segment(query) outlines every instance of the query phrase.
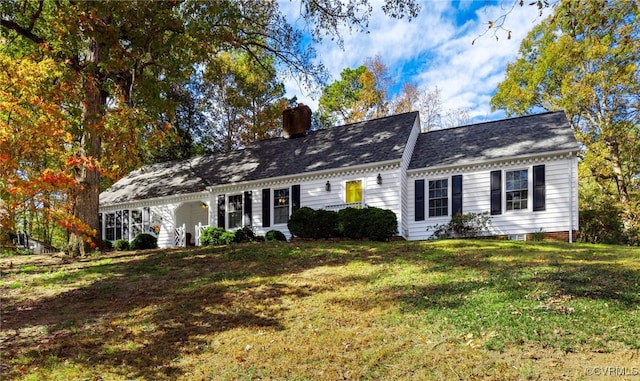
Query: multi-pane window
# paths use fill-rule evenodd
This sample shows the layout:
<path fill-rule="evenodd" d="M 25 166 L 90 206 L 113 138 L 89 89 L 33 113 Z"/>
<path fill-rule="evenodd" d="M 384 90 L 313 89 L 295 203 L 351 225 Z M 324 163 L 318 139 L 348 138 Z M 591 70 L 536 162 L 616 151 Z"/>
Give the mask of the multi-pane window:
<path fill-rule="evenodd" d="M 122 213 L 122 236 L 121 234 L 122 239 L 128 240 L 130 239 L 129 234 L 129 225 L 130 227 L 129 220 L 129 210 L 123 210 Z"/>
<path fill-rule="evenodd" d="M 131 224 L 132 233 L 131 235 L 134 239 L 138 234 L 142 233 L 142 214 L 140 210 L 132 210 L 131 213 L 131 219 L 132 225 Z"/>
<path fill-rule="evenodd" d="M 429 217 L 448 216 L 448 179 L 442 179 L 440 180 L 433 180 L 429 181 Z"/>
<path fill-rule="evenodd" d="M 362 203 L 362 180 L 354 180 L 352 181 L 346 181 L 346 203 Z"/>
<path fill-rule="evenodd" d="M 150 233 L 151 212 L 149 207 L 144 207 L 142 210 L 142 223 L 143 233 Z"/>
<path fill-rule="evenodd" d="M 115 213 L 106 213 L 105 215 L 104 213 L 105 221 L 105 239 L 109 241 L 113 241 L 117 238 L 115 238 L 115 234 L 116 220 Z"/>
<path fill-rule="evenodd" d="M 509 171 L 505 172 L 506 182 L 505 186 L 506 188 L 506 210 L 516 210 L 527 209 L 528 195 L 528 170 L 517 170 L 515 171 Z"/>
<path fill-rule="evenodd" d="M 229 196 L 228 201 L 228 225 L 229 229 L 240 228 L 242 227 L 243 217 L 242 198 L 242 194 Z"/>
<path fill-rule="evenodd" d="M 290 193 L 288 188 L 284 189 L 278 189 L 274 190 L 273 195 L 274 224 L 285 224 L 288 222 L 289 218 Z"/>
<path fill-rule="evenodd" d="M 104 240 L 113 241 L 121 239 L 129 240 L 135 238 L 138 234 L 145 233 L 153 233 L 153 230 L 150 230 L 150 223 L 151 215 L 150 208 L 146 207 L 140 209 L 126 210 L 120 210 L 113 212 L 101 214 L 102 221 L 101 230 L 104 225 Z"/>
<path fill-rule="evenodd" d="M 115 233 L 115 239 L 117 240 L 122 239 L 122 211 L 118 211 L 116 212 Z"/>

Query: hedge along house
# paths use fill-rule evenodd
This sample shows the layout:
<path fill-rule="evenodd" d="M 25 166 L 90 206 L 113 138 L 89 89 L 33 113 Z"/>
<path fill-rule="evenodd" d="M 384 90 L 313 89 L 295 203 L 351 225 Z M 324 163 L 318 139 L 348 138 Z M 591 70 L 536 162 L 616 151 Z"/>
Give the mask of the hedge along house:
<path fill-rule="evenodd" d="M 348 207 L 376 207 L 393 210 L 398 219 L 399 235 L 410 240 L 430 238 L 433 225 L 447 222 L 455 212 L 492 212 L 493 234 L 520 237 L 543 230 L 556 238 L 571 241 L 578 226 L 577 181 L 577 153 L 579 149 L 571 128 L 563 113 L 549 113 L 421 133 L 418 112 L 413 112 L 316 131 L 310 131 L 311 110 L 304 105 L 283 112 L 283 137 L 256 142 L 244 149 L 228 153 L 146 166 L 129 174 L 100 195 L 101 237 L 106 240 L 133 239 L 140 231 L 157 235 L 159 247 L 181 246 L 198 243 L 200 230 L 206 226 L 216 226 L 231 230 L 250 225 L 259 235 L 276 229 L 290 236 L 286 225 L 292 212 L 303 206 L 319 209 L 338 210 Z"/>

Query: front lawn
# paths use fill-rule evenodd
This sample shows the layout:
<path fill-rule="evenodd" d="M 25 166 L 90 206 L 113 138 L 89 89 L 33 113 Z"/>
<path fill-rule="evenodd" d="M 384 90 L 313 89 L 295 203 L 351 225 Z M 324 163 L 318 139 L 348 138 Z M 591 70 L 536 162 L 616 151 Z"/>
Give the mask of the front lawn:
<path fill-rule="evenodd" d="M 466 379 L 590 379 L 591 375 L 616 372 L 618 380 L 640 378 L 640 249 L 617 246 L 477 240 L 469 241 L 454 240 L 434 242 L 310 242 L 246 244 L 204 249 L 117 252 L 73 262 L 62 256 L 0 256 L 1 283 L 0 380 L 267 380 Z"/>

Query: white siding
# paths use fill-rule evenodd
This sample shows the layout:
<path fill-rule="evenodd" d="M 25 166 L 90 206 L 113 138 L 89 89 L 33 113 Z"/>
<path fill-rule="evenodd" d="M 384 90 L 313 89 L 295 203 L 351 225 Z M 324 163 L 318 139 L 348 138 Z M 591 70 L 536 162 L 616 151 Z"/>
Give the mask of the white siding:
<path fill-rule="evenodd" d="M 158 247 L 162 248 L 173 247 L 174 245 L 175 223 L 173 210 L 179 205 L 177 204 L 166 204 L 151 207 L 151 212 L 159 214 L 162 218 L 160 231 L 158 235 Z"/>
<path fill-rule="evenodd" d="M 185 224 L 187 232 L 194 234 L 194 228 L 201 220 L 204 225 L 207 221 L 207 210 L 212 210 L 211 206 L 207 209 L 202 208 L 202 202 L 210 204 L 209 194 L 201 193 L 196 193 L 188 195 L 183 195 L 161 199 L 146 200 L 118 205 L 105 206 L 100 209 L 101 214 L 119 210 L 128 210 L 148 208 L 153 219 L 151 223 L 156 223 L 160 225 L 160 230 L 157 236 L 158 240 L 158 247 L 165 248 L 174 246 L 174 238 L 176 225 Z"/>
<path fill-rule="evenodd" d="M 438 174 L 418 174 L 409 177 L 409 202 L 413 203 L 415 195 L 415 179 L 425 179 L 426 188 L 425 203 L 428 207 L 428 181 L 443 178 L 449 178 L 453 175 L 463 174 L 463 213 L 481 213 L 490 211 L 490 171 L 495 170 L 503 170 L 502 203 L 502 214 L 491 216 L 494 235 L 533 233 L 541 229 L 546 232 L 568 231 L 572 228 L 577 230 L 577 172 L 575 159 L 566 158 L 554 158 L 544 161 L 539 159 L 530 161 L 483 167 L 478 169 L 470 169 L 442 172 Z M 529 197 L 527 210 L 505 211 L 504 171 L 527 169 L 529 176 Z M 430 226 L 447 223 L 451 216 L 434 218 L 429 218 L 427 211 L 425 221 L 415 221 L 415 211 L 410 207 L 409 220 L 409 239 L 413 240 L 428 239 L 431 234 Z M 532 166 L 545 164 L 545 211 L 532 212 Z M 449 205 L 452 200 L 449 196 Z"/>
<path fill-rule="evenodd" d="M 400 171 L 398 167 L 365 172 L 338 174 L 334 176 L 326 176 L 296 181 L 292 180 L 284 184 L 271 185 L 267 184 L 253 190 L 252 222 L 256 233 L 263 235 L 269 230 L 278 230 L 283 232 L 289 239 L 291 235 L 286 224 L 272 224 L 268 227 L 263 227 L 262 218 L 262 189 L 269 188 L 273 198 L 273 190 L 300 184 L 300 206 L 315 209 L 323 209 L 328 206 L 333 205 L 344 204 L 346 200 L 346 181 L 362 180 L 363 188 L 363 203 L 368 206 L 393 210 L 397 217 L 400 224 L 401 206 L 399 191 L 401 180 Z M 377 184 L 377 177 L 379 173 L 382 179 L 382 184 Z M 326 191 L 326 185 L 329 180 L 331 191 Z M 273 210 L 270 199 L 271 218 L 273 221 Z"/>
<path fill-rule="evenodd" d="M 259 235 L 264 235 L 270 230 L 276 230 L 282 232 L 288 239 L 291 236 L 286 223 L 282 224 L 274 224 L 274 212 L 273 204 L 274 190 L 287 188 L 290 189 L 289 200 L 289 213 L 291 213 L 293 198 L 293 194 L 291 191 L 292 186 L 302 184 L 291 181 L 288 182 L 275 184 L 267 184 L 253 191 L 253 202 L 252 211 L 253 209 L 252 221 L 255 232 Z M 266 189 L 270 189 L 270 199 L 265 201 L 269 203 L 270 217 L 269 226 L 263 227 L 262 205 L 264 201 L 262 197 L 262 189 Z M 303 187 L 301 186 L 300 192 L 301 203 L 304 207 L 303 198 Z"/>
<path fill-rule="evenodd" d="M 399 189 L 400 193 L 400 204 L 401 202 L 400 214 L 398 214 L 398 227 L 399 233 L 403 238 L 408 238 L 409 232 L 409 210 L 412 209 L 411 203 L 413 199 L 409 198 L 409 193 L 407 176 L 406 172 L 410 164 L 418 137 L 421 132 L 421 123 L 418 115 L 416 119 L 401 161 L 399 175 L 400 173 L 400 185 Z"/>
<path fill-rule="evenodd" d="M 318 175 L 223 187 L 208 193 L 186 195 L 104 208 L 100 212 L 147 207 L 160 218 L 161 229 L 158 236 L 158 247 L 174 247 L 175 226 L 185 223 L 188 232 L 194 233 L 194 227 L 199 223 L 217 226 L 217 196 L 223 194 L 227 196 L 252 191 L 252 224 L 257 234 L 263 235 L 269 230 L 278 230 L 291 237 L 286 224 L 273 224 L 273 211 L 272 200 L 267 200 L 270 207 L 271 225 L 263 228 L 262 215 L 262 190 L 268 188 L 272 197 L 274 189 L 290 188 L 294 185 L 300 185 L 300 206 L 321 209 L 329 205 L 346 203 L 346 181 L 361 180 L 363 185 L 363 204 L 391 210 L 397 215 L 400 234 L 411 241 L 431 238 L 429 228 L 450 221 L 450 216 L 430 218 L 426 208 L 425 221 L 415 221 L 415 180 L 424 178 L 426 190 L 425 203 L 428 207 L 428 180 L 449 178 L 449 215 L 451 211 L 451 176 L 463 175 L 463 213 L 481 213 L 490 211 L 490 172 L 497 169 L 506 170 L 527 169 L 531 178 L 533 165 L 545 164 L 546 211 L 532 212 L 532 180 L 530 184 L 528 210 L 514 211 L 505 211 L 503 186 L 503 214 L 492 216 L 493 234 L 519 234 L 536 232 L 542 229 L 547 232 L 578 230 L 577 160 L 575 156 L 563 157 L 522 159 L 513 162 L 462 168 L 442 169 L 438 171 L 413 171 L 407 176 L 405 162 L 376 167 Z M 208 209 L 201 208 L 202 202 L 210 204 Z M 412 138 L 407 149 L 413 150 Z M 378 173 L 382 179 L 382 184 L 377 183 Z M 331 186 L 331 191 L 326 190 L 327 180 Z"/>

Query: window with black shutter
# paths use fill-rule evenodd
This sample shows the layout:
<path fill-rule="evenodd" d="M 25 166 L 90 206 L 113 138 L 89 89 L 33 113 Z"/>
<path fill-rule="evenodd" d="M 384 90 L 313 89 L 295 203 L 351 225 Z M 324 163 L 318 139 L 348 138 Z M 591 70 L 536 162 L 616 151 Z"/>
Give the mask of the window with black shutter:
<path fill-rule="evenodd" d="M 267 189 L 262 189 L 262 226 L 265 227 L 270 227 L 271 223 L 270 222 L 271 218 L 270 211 L 271 209 L 270 204 L 271 194 L 270 189 L 266 188 Z"/>
<path fill-rule="evenodd" d="M 243 207 L 244 211 L 243 218 L 243 226 L 252 226 L 252 191 L 245 191 L 244 194 L 244 200 Z"/>
<path fill-rule="evenodd" d="M 419 180 L 415 180 L 415 221 L 425 221 L 425 180 L 421 179 Z"/>
<path fill-rule="evenodd" d="M 227 211 L 227 225 L 229 229 L 234 229 L 243 227 L 244 210 L 243 207 L 243 194 L 236 194 L 234 195 L 229 195 L 228 198 L 226 207 Z"/>
<path fill-rule="evenodd" d="M 300 208 L 300 185 L 294 185 L 291 187 L 292 197 L 292 212 L 293 212 Z"/>
<path fill-rule="evenodd" d="M 217 226 L 223 228 L 225 228 L 225 215 L 226 217 L 225 208 L 225 195 L 218 195 L 217 202 L 218 211 L 217 216 L 218 223 Z"/>
<path fill-rule="evenodd" d="M 490 176 L 490 204 L 491 202 L 490 213 L 492 215 L 498 215 L 502 214 L 501 195 L 502 182 L 501 179 L 501 170 L 497 170 L 495 171 L 491 171 Z"/>
<path fill-rule="evenodd" d="M 533 167 L 533 211 L 544 211 L 546 208 L 546 200 L 545 177 L 545 165 L 538 165 Z"/>
<path fill-rule="evenodd" d="M 429 189 L 429 195 L 428 193 L 429 201 L 429 211 L 428 213 L 429 217 L 439 217 L 448 215 L 448 206 L 449 202 L 448 191 L 448 179 L 442 179 L 438 180 L 430 180 L 428 185 Z"/>
<path fill-rule="evenodd" d="M 273 194 L 274 194 L 273 201 L 273 219 L 274 225 L 281 224 L 285 224 L 288 222 L 290 214 L 289 215 L 290 207 L 290 188 L 283 188 L 281 189 L 274 189 Z"/>
<path fill-rule="evenodd" d="M 462 213 L 463 190 L 462 185 L 462 175 L 456 175 L 452 177 L 452 216 L 458 213 Z"/>

